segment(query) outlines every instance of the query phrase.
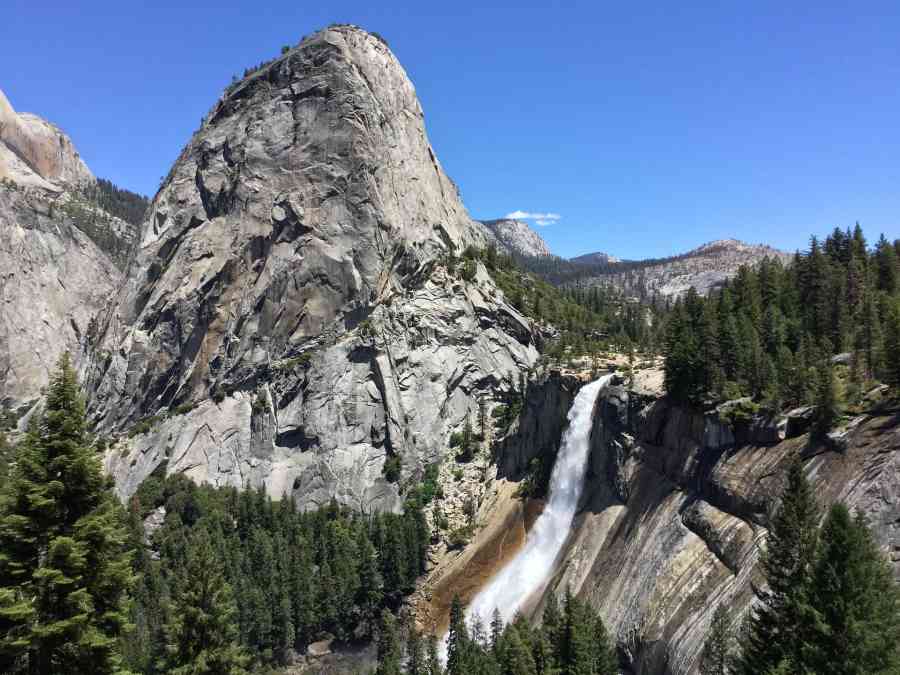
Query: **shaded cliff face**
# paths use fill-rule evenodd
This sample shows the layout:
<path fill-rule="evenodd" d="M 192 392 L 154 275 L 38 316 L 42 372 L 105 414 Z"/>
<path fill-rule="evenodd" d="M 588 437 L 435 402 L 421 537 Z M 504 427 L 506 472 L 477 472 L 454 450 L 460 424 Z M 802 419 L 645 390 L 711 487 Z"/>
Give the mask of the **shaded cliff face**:
<path fill-rule="evenodd" d="M 16 113 L 0 90 L 0 271 L 0 406 L 21 412 L 37 399 L 61 353 L 69 350 L 77 367 L 84 363 L 84 354 L 99 325 L 99 314 L 107 308 L 122 278 L 123 252 L 130 249 L 135 228 L 86 201 L 83 190 L 93 184 L 94 178 L 78 154 L 68 136 L 38 116 Z"/>
<path fill-rule="evenodd" d="M 153 203 L 115 313 L 110 318 L 90 375 L 94 414 L 103 429 L 123 431 L 145 416 L 169 412 L 110 454 L 107 465 L 126 496 L 158 465 L 218 484 L 264 484 L 273 496 L 291 494 L 304 507 L 336 498 L 359 508 L 395 508 L 398 490 L 381 477 L 386 458 L 399 457 L 403 480 L 419 474 L 423 466 L 444 456 L 449 433 L 477 410 L 477 397 L 503 391 L 537 358 L 528 321 L 507 305 L 481 266 L 465 280 L 448 256 L 487 239 L 486 231 L 469 217 L 426 140 L 421 108 L 405 72 L 382 41 L 354 27 L 336 27 L 321 32 L 228 90 L 181 155 Z"/>
<path fill-rule="evenodd" d="M 799 455 L 823 507 L 839 499 L 866 515 L 879 542 L 900 571 L 900 422 L 896 414 L 864 418 L 847 435 L 845 452 L 810 445 L 806 435 L 784 439 L 784 423 L 759 418 L 736 431 L 713 415 L 692 414 L 660 400 L 613 387 L 597 401 L 591 464 L 583 511 L 549 588 L 561 593 L 568 585 L 601 610 L 634 674 L 693 673 L 715 609 L 722 602 L 738 616 L 754 599 L 753 586 L 762 582 L 757 566 L 770 511 L 775 508 L 789 464 Z"/>
<path fill-rule="evenodd" d="M 62 352 L 70 351 L 76 365 L 80 364 L 91 333 L 96 330 L 96 317 L 107 305 L 121 278 L 121 273 L 107 254 L 79 228 L 62 207 L 67 196 L 7 183 L 0 188 L 0 295 L 0 405 L 17 410 L 36 400 Z"/>

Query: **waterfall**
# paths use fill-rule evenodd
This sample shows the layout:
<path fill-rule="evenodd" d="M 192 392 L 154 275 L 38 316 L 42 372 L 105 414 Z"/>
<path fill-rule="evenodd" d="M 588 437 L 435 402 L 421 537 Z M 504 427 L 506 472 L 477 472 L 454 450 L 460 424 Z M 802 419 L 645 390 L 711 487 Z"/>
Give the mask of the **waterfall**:
<path fill-rule="evenodd" d="M 477 615 L 487 625 L 496 607 L 505 624 L 510 621 L 526 600 L 542 587 L 551 573 L 555 562 L 568 536 L 581 495 L 589 457 L 589 442 L 594 402 L 612 377 L 611 373 L 581 388 L 568 413 L 568 426 L 564 433 L 550 479 L 549 496 L 545 508 L 528 534 L 525 545 L 512 560 L 507 563 L 473 599 L 467 612 L 467 621 L 470 625 Z"/>

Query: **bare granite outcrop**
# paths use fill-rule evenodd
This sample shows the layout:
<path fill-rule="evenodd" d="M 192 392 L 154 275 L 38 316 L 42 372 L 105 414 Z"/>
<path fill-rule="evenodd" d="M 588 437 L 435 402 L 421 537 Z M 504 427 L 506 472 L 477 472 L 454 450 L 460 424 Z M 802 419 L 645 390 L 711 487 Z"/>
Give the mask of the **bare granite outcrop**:
<path fill-rule="evenodd" d="M 180 156 L 150 208 L 132 264 L 89 373 L 93 420 L 110 435 L 139 429 L 110 450 L 106 464 L 124 497 L 159 465 L 217 485 L 264 485 L 272 496 L 290 495 L 304 509 L 335 499 L 360 509 L 398 509 L 399 484 L 387 480 L 385 462 L 400 463 L 400 484 L 420 479 L 425 466 L 447 455 L 449 434 L 478 412 L 479 400 L 500 401 L 538 357 L 530 322 L 507 303 L 481 264 L 466 269 L 457 259 L 469 245 L 481 246 L 491 238 L 482 226 L 470 218 L 426 138 L 422 109 L 406 73 L 382 40 L 353 26 L 336 26 L 320 32 L 227 89 Z"/>

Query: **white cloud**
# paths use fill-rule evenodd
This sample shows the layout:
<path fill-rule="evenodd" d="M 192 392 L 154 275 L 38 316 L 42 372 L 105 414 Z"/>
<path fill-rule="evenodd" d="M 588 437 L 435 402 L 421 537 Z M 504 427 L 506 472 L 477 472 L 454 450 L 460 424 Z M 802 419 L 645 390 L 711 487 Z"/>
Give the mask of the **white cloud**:
<path fill-rule="evenodd" d="M 544 227 L 553 224 L 562 218 L 561 214 L 550 212 L 529 212 L 521 210 L 516 210 L 506 215 L 505 218 L 519 220 L 533 220 L 536 225 Z"/>

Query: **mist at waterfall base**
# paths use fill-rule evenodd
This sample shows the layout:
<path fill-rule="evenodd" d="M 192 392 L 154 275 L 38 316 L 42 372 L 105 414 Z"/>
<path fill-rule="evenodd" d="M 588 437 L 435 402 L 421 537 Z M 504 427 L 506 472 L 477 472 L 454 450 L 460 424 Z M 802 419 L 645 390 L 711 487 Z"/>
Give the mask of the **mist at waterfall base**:
<path fill-rule="evenodd" d="M 582 493 L 589 455 L 589 441 L 594 403 L 598 395 L 614 375 L 610 374 L 582 387 L 568 412 L 568 426 L 564 433 L 550 479 L 548 499 L 544 509 L 527 536 L 526 543 L 516 556 L 504 566 L 476 596 L 468 607 L 466 619 L 470 628 L 477 616 L 487 626 L 496 608 L 505 624 L 510 622 L 524 603 L 537 591 L 543 587 L 566 540 Z M 443 642 L 446 650 L 446 638 Z"/>

